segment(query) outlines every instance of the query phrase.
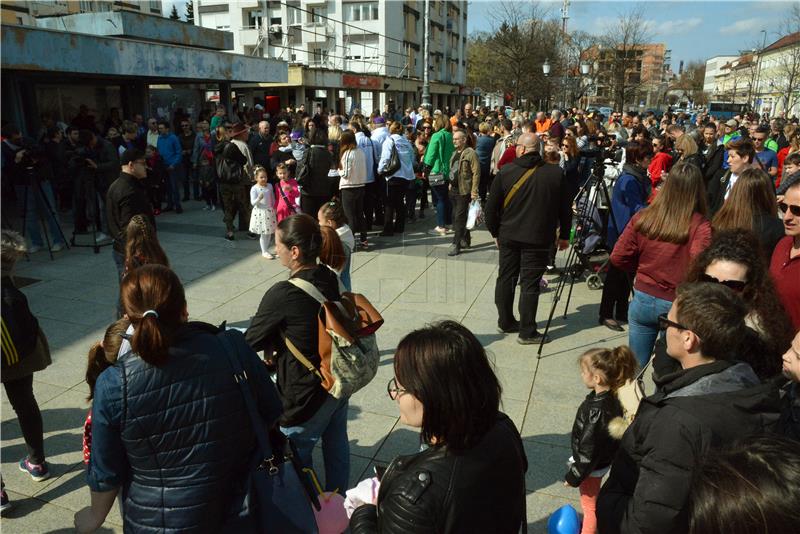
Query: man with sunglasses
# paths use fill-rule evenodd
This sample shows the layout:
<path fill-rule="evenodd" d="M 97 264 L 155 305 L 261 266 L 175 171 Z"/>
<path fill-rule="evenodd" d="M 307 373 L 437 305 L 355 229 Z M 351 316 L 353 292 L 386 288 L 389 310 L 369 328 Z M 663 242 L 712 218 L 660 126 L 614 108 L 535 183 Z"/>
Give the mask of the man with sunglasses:
<path fill-rule="evenodd" d="M 744 339 L 746 308 L 741 298 L 720 284 L 694 283 L 680 286 L 670 311 L 658 318 L 665 335 L 668 355 L 681 364 L 677 372 L 654 378 L 658 392 L 641 400 L 634 421 L 624 434 L 608 480 L 601 489 L 597 504 L 598 529 L 605 534 L 647 532 L 651 534 L 689 532 L 688 509 L 689 486 L 697 460 L 712 446 L 722 446 L 740 439 L 774 430 L 780 413 L 780 399 L 773 383 L 762 384 L 748 364 L 730 360 Z"/>
<path fill-rule="evenodd" d="M 784 228 L 786 235 L 776 246 L 771 259 L 770 270 L 778 295 L 796 331 L 800 329 L 800 181 L 796 181 L 787 190 L 782 200 L 778 206 L 783 215 Z"/>

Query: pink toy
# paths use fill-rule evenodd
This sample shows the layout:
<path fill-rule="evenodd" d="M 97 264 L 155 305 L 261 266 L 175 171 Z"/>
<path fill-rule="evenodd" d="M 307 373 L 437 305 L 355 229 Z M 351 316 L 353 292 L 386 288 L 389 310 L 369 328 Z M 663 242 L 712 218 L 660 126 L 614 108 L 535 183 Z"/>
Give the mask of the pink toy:
<path fill-rule="evenodd" d="M 349 524 L 349 520 L 344 505 L 345 500 L 344 496 L 338 493 L 338 489 L 331 492 L 327 492 L 323 491 L 314 471 L 308 468 L 302 470 L 309 475 L 319 495 L 320 511 L 312 506 L 312 508 L 318 528 L 320 534 L 340 534 L 346 530 Z"/>

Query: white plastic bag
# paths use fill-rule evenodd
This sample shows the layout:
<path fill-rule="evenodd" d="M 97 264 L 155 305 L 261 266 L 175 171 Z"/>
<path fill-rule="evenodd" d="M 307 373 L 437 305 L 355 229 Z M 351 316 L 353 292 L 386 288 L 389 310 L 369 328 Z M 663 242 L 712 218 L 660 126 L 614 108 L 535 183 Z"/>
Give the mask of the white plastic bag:
<path fill-rule="evenodd" d="M 477 200 L 472 200 L 469 206 L 468 215 L 466 226 L 467 229 L 470 230 L 474 229 L 482 220 L 483 215 L 480 200 L 476 199 Z"/>

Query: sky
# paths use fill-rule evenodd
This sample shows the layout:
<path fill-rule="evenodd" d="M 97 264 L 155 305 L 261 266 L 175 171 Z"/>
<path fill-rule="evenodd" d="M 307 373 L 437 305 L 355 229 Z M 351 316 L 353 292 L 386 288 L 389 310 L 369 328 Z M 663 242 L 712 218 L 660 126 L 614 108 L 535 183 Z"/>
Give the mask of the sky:
<path fill-rule="evenodd" d="M 602 34 L 615 24 L 619 13 L 625 13 L 639 3 L 643 6 L 646 19 L 650 22 L 653 42 L 664 42 L 672 52 L 672 68 L 677 74 L 679 61 L 705 60 L 716 55 L 736 55 L 739 50 L 758 48 L 764 37 L 760 30 L 767 30 L 766 45 L 778 39 L 781 22 L 793 2 L 764 0 L 756 1 L 688 1 L 680 0 L 666 1 L 644 0 L 640 2 L 571 0 L 568 29 Z M 501 2 L 496 0 L 470 0 L 468 15 L 468 32 L 491 31 L 496 24 L 492 17 Z M 180 15 L 184 16 L 186 0 L 162 0 L 163 13 L 168 16 L 174 3 Z M 540 0 L 540 4 L 554 16 L 559 19 L 562 0 Z M 527 0 L 509 0 L 518 3 L 527 3 Z"/>
<path fill-rule="evenodd" d="M 653 42 L 664 42 L 672 52 L 672 70 L 678 72 L 679 61 L 705 60 L 716 55 L 736 55 L 740 49 L 760 48 L 764 36 L 760 30 L 767 30 L 766 44 L 777 41 L 781 23 L 793 2 L 769 1 L 655 1 L 647 0 L 639 2 L 621 1 L 592 1 L 572 0 L 569 9 L 568 31 L 575 30 L 603 34 L 618 21 L 618 15 L 628 12 L 637 5 L 642 5 L 645 17 L 649 22 Z M 496 24 L 492 13 L 497 13 L 500 2 L 491 0 L 471 0 L 468 15 L 468 32 L 491 31 Z M 554 17 L 560 19 L 561 0 L 547 0 L 539 2 Z"/>

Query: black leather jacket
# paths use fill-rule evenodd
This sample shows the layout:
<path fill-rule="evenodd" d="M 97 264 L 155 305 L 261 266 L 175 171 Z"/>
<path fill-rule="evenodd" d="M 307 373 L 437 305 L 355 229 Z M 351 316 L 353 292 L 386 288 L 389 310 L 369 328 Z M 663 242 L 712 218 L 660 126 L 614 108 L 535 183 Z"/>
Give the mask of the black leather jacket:
<path fill-rule="evenodd" d="M 610 435 L 608 427 L 610 421 L 616 417 L 622 417 L 622 407 L 614 394 L 609 391 L 597 394 L 593 390 L 587 396 L 579 408 L 573 425 L 571 441 L 573 463 L 566 474 L 565 481 L 575 488 L 593 471 L 607 467 L 611 464 L 619 446 L 619 442 Z"/>
<path fill-rule="evenodd" d="M 517 534 L 526 523 L 525 478 L 527 462 L 519 433 L 508 417 L 501 413 L 496 423 L 474 448 L 459 454 L 449 451 L 446 446 L 430 448 L 418 454 L 399 457 L 393 460 L 382 479 L 378 497 L 378 505 L 365 505 L 358 508 L 351 517 L 350 526 L 352 534 L 382 533 L 387 534 L 480 533 Z"/>

